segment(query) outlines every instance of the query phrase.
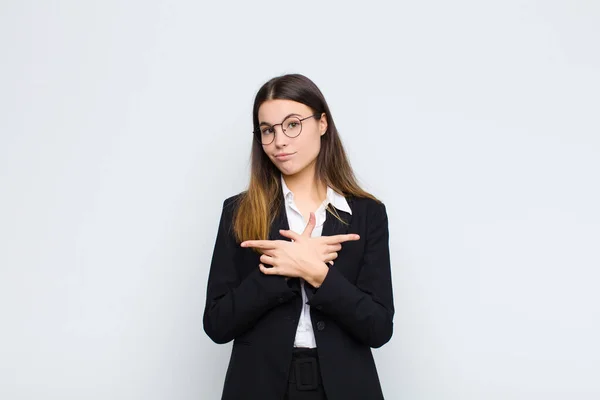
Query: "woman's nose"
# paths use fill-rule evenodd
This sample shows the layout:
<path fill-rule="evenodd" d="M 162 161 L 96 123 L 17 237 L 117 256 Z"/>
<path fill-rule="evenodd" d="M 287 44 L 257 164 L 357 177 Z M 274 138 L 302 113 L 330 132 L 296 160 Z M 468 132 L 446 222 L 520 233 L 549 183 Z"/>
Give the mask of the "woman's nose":
<path fill-rule="evenodd" d="M 284 134 L 283 129 L 281 126 L 279 126 L 273 129 L 275 129 L 274 135 L 275 133 L 275 140 L 274 138 L 275 144 L 278 148 L 279 147 L 287 145 L 287 141 L 290 139 Z"/>

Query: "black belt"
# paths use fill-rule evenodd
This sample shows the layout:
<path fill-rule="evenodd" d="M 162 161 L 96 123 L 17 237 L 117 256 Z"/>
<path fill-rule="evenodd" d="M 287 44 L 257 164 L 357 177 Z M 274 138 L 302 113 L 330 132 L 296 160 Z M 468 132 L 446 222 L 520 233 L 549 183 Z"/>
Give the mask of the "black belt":
<path fill-rule="evenodd" d="M 309 390 L 316 390 L 322 383 L 316 348 L 294 348 L 292 358 L 292 362 L 288 380 L 289 383 L 295 383 L 298 390 L 302 391 Z"/>

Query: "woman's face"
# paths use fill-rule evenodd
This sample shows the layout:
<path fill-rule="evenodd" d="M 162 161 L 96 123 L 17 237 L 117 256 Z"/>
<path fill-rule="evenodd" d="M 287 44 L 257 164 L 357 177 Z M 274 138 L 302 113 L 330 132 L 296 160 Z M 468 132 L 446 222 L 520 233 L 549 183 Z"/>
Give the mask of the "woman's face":
<path fill-rule="evenodd" d="M 294 175 L 308 168 L 313 168 L 321 146 L 320 137 L 326 132 L 327 126 L 325 114 L 314 118 L 309 116 L 314 114 L 313 110 L 304 104 L 290 100 L 282 100 L 278 99 L 265 101 L 258 109 L 258 119 L 262 136 L 267 140 L 274 139 L 271 143 L 262 146 L 264 151 L 276 167 L 286 176 Z M 286 121 L 285 131 L 293 135 L 294 129 L 300 128 L 293 121 L 304 119 L 301 123 L 301 132 L 298 136 L 291 138 L 283 134 L 281 122 Z"/>

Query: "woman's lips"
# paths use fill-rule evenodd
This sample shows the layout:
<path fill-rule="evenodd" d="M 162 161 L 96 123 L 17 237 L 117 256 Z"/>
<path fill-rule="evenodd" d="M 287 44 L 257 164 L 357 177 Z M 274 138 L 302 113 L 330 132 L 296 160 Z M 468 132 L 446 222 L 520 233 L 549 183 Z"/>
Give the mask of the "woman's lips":
<path fill-rule="evenodd" d="M 275 156 L 275 158 L 279 161 L 284 161 L 288 160 L 296 154 L 297 153 L 282 153 Z"/>

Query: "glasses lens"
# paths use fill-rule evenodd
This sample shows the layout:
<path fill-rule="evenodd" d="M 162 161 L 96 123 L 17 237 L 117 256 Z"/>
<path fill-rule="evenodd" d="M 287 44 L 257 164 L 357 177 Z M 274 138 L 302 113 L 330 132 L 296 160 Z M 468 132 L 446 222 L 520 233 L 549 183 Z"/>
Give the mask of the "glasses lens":
<path fill-rule="evenodd" d="M 295 117 L 290 117 L 285 120 L 283 124 L 283 128 L 284 132 L 288 137 L 293 138 L 299 135 L 302 129 L 301 121 L 297 118 Z"/>
<path fill-rule="evenodd" d="M 274 129 L 270 127 L 266 126 L 262 126 L 261 125 L 259 134 L 261 142 L 263 145 L 267 145 L 273 142 L 275 135 Z"/>

